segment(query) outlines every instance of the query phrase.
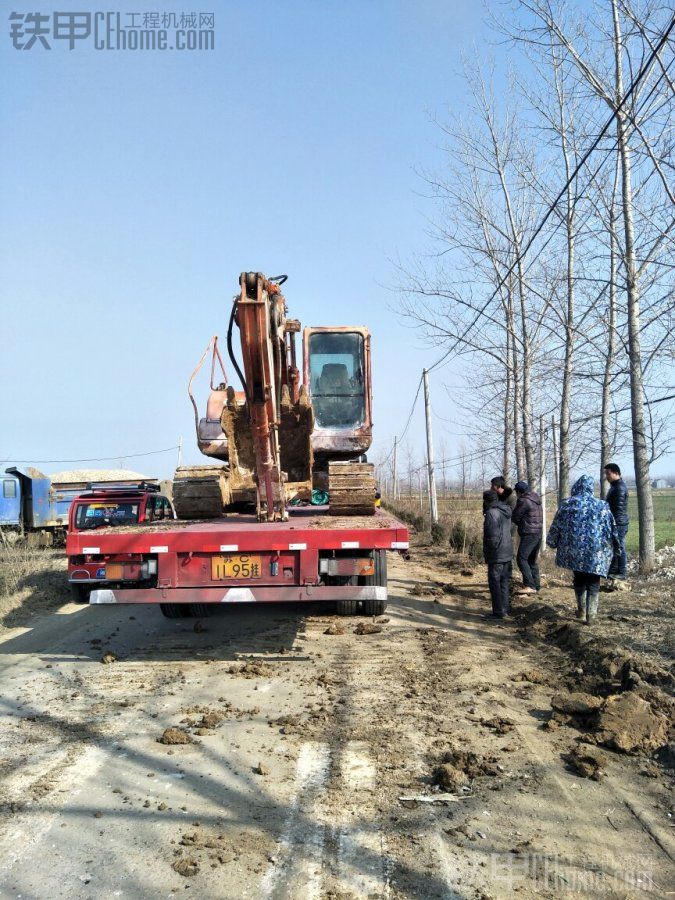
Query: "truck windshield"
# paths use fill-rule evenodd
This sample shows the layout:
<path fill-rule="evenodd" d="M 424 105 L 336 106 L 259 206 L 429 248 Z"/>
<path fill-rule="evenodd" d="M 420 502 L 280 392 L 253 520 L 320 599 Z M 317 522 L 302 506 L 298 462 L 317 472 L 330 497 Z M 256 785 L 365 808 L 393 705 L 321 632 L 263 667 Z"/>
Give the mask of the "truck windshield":
<path fill-rule="evenodd" d="M 332 332 L 316 332 L 309 335 L 309 345 L 311 393 L 317 424 L 324 427 L 352 428 L 363 424 L 365 417 L 365 392 L 363 362 L 363 336 L 358 333 Z"/>
<path fill-rule="evenodd" d="M 138 502 L 109 502 L 94 501 L 78 504 L 76 512 L 75 525 L 77 529 L 81 530 L 138 523 L 139 507 Z"/>

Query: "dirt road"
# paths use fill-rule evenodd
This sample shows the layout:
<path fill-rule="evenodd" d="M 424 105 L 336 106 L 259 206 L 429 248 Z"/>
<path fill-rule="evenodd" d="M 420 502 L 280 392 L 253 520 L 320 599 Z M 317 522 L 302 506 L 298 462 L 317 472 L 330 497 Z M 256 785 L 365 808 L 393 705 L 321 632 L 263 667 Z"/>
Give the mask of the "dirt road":
<path fill-rule="evenodd" d="M 164 620 L 154 608 L 65 606 L 29 627 L 6 632 L 0 643 L 0 897 L 163 897 L 173 894 L 214 898 L 482 897 L 603 895 L 620 897 L 663 896 L 675 887 L 671 784 L 642 759 L 606 752 L 600 780 L 580 778 L 563 759 L 579 736 L 572 727 L 544 728 L 554 694 L 572 664 L 562 652 L 523 636 L 514 624 L 496 625 L 482 618 L 487 606 L 481 573 L 442 572 L 449 594 L 414 596 L 415 583 L 440 575 L 433 562 L 390 559 L 390 608 L 378 634 L 354 634 L 358 622 L 289 608 L 228 608 L 201 622 Z M 158 742 L 169 727 L 184 744 Z"/>

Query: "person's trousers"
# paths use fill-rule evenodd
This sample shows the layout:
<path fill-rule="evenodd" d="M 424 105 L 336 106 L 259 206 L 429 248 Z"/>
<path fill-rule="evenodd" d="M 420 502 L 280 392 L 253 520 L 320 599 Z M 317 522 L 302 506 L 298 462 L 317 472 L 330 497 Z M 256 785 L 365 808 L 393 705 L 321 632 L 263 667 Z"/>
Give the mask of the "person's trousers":
<path fill-rule="evenodd" d="M 614 575 L 620 578 L 626 578 L 627 560 L 627 556 L 625 546 L 625 540 L 628 528 L 628 525 L 617 525 L 617 530 L 620 548 L 619 552 L 614 554 L 609 571 L 610 576 Z"/>
<path fill-rule="evenodd" d="M 577 601 L 577 609 L 580 614 L 586 614 L 589 620 L 597 615 L 599 598 L 600 576 L 595 574 L 573 571 L 573 581 L 575 593 Z"/>
<path fill-rule="evenodd" d="M 490 591 L 492 604 L 492 611 L 493 615 L 502 617 L 508 614 L 510 610 L 510 581 L 512 570 L 512 562 L 503 562 L 501 563 L 492 563 L 488 564 L 488 583 Z"/>
<path fill-rule="evenodd" d="M 540 575 L 537 561 L 541 543 L 541 534 L 531 535 L 527 534 L 521 536 L 517 556 L 517 562 L 523 578 L 523 585 L 538 591 L 540 588 Z"/>

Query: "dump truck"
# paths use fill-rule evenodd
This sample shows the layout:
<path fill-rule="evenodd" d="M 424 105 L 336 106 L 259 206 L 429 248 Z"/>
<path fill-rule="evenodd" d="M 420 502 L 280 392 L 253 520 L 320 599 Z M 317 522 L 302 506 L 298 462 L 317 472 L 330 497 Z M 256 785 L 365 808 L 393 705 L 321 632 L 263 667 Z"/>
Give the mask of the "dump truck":
<path fill-rule="evenodd" d="M 13 534 L 15 538 L 25 536 L 31 543 L 48 546 L 53 543 L 60 543 L 65 539 L 71 502 L 87 488 L 107 489 L 126 485 L 128 481 L 124 472 L 118 474 L 126 477 L 60 480 L 58 476 L 50 477 L 33 467 L 13 467 L 7 467 L 0 477 L 2 484 L 0 491 L 0 526 L 6 535 Z"/>
<path fill-rule="evenodd" d="M 216 337 L 211 339 L 187 386 L 194 412 L 197 444 L 201 452 L 219 463 L 180 467 L 175 474 L 172 493 L 177 520 L 114 525 L 90 532 L 78 528 L 72 510 L 67 546 L 70 580 L 90 589 L 89 603 L 157 603 L 165 616 L 203 615 L 217 603 L 320 602 L 336 604 L 339 614 L 381 614 L 387 602 L 387 551 L 408 552 L 409 538 L 406 527 L 376 505 L 375 467 L 364 458 L 372 440 L 372 392 L 369 331 L 364 326 L 310 327 L 303 330 L 301 367 L 296 357 L 295 337 L 302 330 L 299 321 L 288 318 L 286 301 L 280 289 L 287 277 L 267 278 L 261 272 L 243 272 L 229 317 L 226 349 L 240 383 L 239 389 L 229 382 Z M 210 394 L 202 417 L 193 392 L 194 379 L 211 354 Z M 240 331 L 239 356 L 234 352 L 234 326 Z"/>

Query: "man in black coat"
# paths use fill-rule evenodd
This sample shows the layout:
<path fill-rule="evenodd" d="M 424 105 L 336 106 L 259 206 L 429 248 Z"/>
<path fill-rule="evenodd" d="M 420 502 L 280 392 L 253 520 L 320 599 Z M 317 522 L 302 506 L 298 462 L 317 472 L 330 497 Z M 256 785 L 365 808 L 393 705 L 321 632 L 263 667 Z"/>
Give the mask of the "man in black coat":
<path fill-rule="evenodd" d="M 510 507 L 512 515 L 517 503 L 517 498 L 514 490 L 506 485 L 506 479 L 502 476 L 497 476 L 491 479 L 491 490 L 497 493 L 500 500 L 506 503 Z M 517 532 L 517 527 L 512 521 L 511 530 L 512 542 Z M 514 544 L 514 552 L 515 550 L 515 542 Z"/>
<path fill-rule="evenodd" d="M 625 538 L 629 527 L 628 504 L 628 489 L 622 478 L 620 467 L 614 463 L 610 463 L 604 467 L 605 478 L 610 486 L 605 499 L 609 506 L 616 523 L 620 549 L 614 555 L 609 571 L 609 577 L 618 580 L 625 580 L 626 576 L 627 557 L 625 547 Z"/>
<path fill-rule="evenodd" d="M 509 589 L 512 567 L 511 509 L 507 503 L 501 500 L 495 491 L 486 491 L 483 496 L 484 513 L 483 554 L 488 567 L 488 581 L 492 603 L 491 618 L 502 619 L 510 612 L 510 600 Z"/>
<path fill-rule="evenodd" d="M 538 592 L 540 588 L 540 576 L 538 564 L 538 555 L 540 550 L 542 535 L 543 515 L 541 501 L 537 493 L 531 490 L 527 483 L 520 481 L 515 486 L 515 491 L 518 498 L 513 515 L 513 521 L 518 527 L 518 532 L 520 539 L 517 556 L 517 562 L 523 578 L 523 586 L 518 594 L 529 594 Z"/>

